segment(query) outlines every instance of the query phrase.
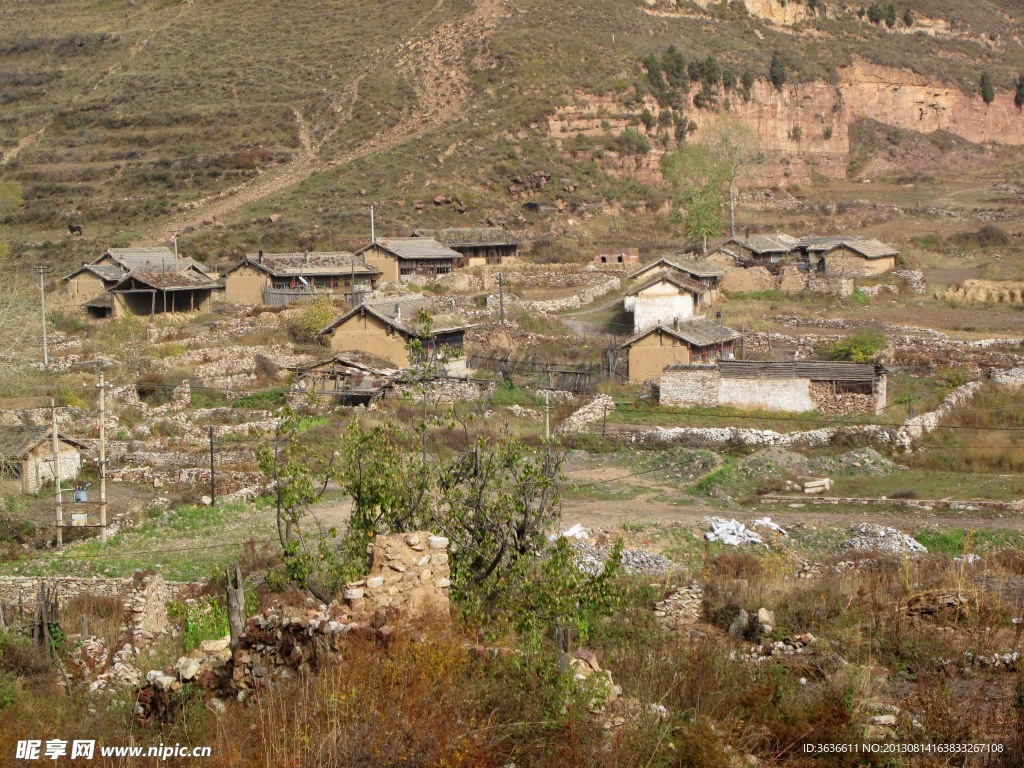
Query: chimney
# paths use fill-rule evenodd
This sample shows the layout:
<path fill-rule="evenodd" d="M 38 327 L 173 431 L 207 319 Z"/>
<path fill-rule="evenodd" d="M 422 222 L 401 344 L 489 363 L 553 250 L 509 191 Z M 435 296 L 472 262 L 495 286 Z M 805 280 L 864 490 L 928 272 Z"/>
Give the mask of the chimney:
<path fill-rule="evenodd" d="M 308 250 L 304 252 L 304 262 L 307 266 L 309 263 L 309 254 Z"/>
<path fill-rule="evenodd" d="M 264 253 L 262 250 L 258 250 L 258 263 L 261 264 L 263 263 L 263 259 Z"/>
<path fill-rule="evenodd" d="M 673 323 L 674 330 L 678 331 L 679 329 L 679 318 L 675 316 Z"/>
<path fill-rule="evenodd" d="M 394 307 L 395 311 L 395 321 L 401 321 L 401 304 L 398 302 L 396 302 Z"/>

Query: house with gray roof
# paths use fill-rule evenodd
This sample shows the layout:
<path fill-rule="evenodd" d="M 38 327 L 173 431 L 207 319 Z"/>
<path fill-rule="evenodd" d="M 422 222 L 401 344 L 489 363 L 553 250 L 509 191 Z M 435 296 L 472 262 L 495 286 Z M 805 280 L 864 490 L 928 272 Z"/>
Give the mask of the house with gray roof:
<path fill-rule="evenodd" d="M 416 280 L 433 280 L 438 276 L 467 265 L 467 258 L 455 250 L 429 237 L 395 237 L 391 238 L 380 238 L 355 253 L 370 265 L 381 271 L 381 282 L 410 282 Z"/>
<path fill-rule="evenodd" d="M 109 248 L 97 259 L 80 267 L 62 278 L 67 296 L 77 303 L 84 303 L 106 292 L 131 272 L 175 272 L 190 271 L 209 276 L 210 270 L 205 265 L 187 257 L 176 257 L 173 251 L 165 247 L 147 248 Z"/>
<path fill-rule="evenodd" d="M 723 325 L 720 320 L 714 320 L 702 316 L 653 326 L 636 334 L 619 346 L 626 354 L 629 383 L 641 383 L 658 380 L 667 366 L 677 365 L 706 364 L 716 360 L 733 358 L 736 341 L 742 337 L 740 333 Z"/>
<path fill-rule="evenodd" d="M 467 266 L 477 266 L 485 264 L 501 264 L 505 259 L 517 256 L 519 241 L 500 227 L 457 227 L 437 229 L 417 229 L 412 232 L 413 237 L 431 238 L 443 245 L 461 254 L 467 261 Z"/>
<path fill-rule="evenodd" d="M 660 324 L 670 324 L 677 320 L 683 320 L 696 316 L 701 308 L 711 302 L 712 291 L 703 284 L 680 272 L 661 272 L 641 283 L 626 293 L 624 297 L 624 310 L 634 314 L 634 331 L 639 332 Z"/>
<path fill-rule="evenodd" d="M 673 256 L 664 256 L 645 265 L 628 276 L 631 280 L 647 280 L 661 274 L 679 274 L 702 284 L 711 291 L 717 291 L 722 278 L 726 274 L 725 269 L 702 259 L 692 258 L 687 255 L 678 253 Z"/>
<path fill-rule="evenodd" d="M 342 297 L 352 302 L 355 293 L 373 290 L 381 273 L 381 269 L 371 266 L 355 254 L 345 251 L 278 253 L 259 253 L 247 254 L 244 259 L 227 270 L 222 275 L 225 288 L 225 300 L 229 303 L 257 305 L 263 304 L 280 305 L 315 296 Z"/>
<path fill-rule="evenodd" d="M 130 272 L 103 294 L 85 303 L 85 308 L 91 316 L 99 318 L 115 318 L 127 315 L 139 315 L 153 317 L 157 314 L 196 312 L 208 312 L 212 310 L 213 292 L 223 290 L 223 286 L 197 270 L 187 269 L 180 271 L 152 272 L 140 271 Z"/>

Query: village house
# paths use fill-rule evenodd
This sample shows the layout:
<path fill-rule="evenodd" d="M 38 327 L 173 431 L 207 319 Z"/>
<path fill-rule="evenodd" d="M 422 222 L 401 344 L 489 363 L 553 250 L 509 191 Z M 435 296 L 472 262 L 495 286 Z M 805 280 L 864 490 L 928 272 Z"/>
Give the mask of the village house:
<path fill-rule="evenodd" d="M 223 286 L 200 272 L 191 269 L 182 271 L 152 272 L 130 272 L 105 293 L 85 303 L 85 307 L 91 316 L 99 318 L 115 318 L 127 315 L 148 315 L 151 319 L 158 314 L 212 311 L 212 292 L 223 290 Z"/>
<path fill-rule="evenodd" d="M 83 303 L 106 292 L 132 271 L 162 272 L 173 271 L 195 271 L 208 276 L 210 272 L 206 266 L 188 257 L 176 257 L 173 251 L 164 247 L 151 248 L 109 248 L 97 259 L 80 267 L 62 278 L 67 296 L 77 303 Z"/>
<path fill-rule="evenodd" d="M 335 296 L 353 300 L 353 287 L 358 291 L 369 291 L 373 289 L 381 272 L 350 252 L 259 253 L 247 254 L 243 260 L 224 272 L 225 302 L 252 305 L 281 305 L 316 295 Z"/>
<path fill-rule="evenodd" d="M 776 233 L 772 235 L 750 235 L 744 238 L 730 237 L 716 244 L 709 250 L 707 259 L 714 264 L 725 266 L 772 266 L 778 264 L 793 254 L 799 243 L 798 239 L 782 233 Z"/>
<path fill-rule="evenodd" d="M 705 286 L 717 299 L 721 280 L 725 274 L 725 270 L 706 261 L 690 258 L 677 253 L 674 257 L 664 256 L 646 265 L 629 275 L 629 279 L 638 280 L 648 280 L 656 276 L 667 274 L 680 274 Z"/>
<path fill-rule="evenodd" d="M 435 279 L 440 275 L 449 273 L 454 269 L 466 266 L 467 260 L 463 255 L 431 238 L 423 237 L 397 237 L 379 239 L 357 251 L 355 255 L 362 258 L 368 264 L 380 270 L 380 280 L 384 282 L 408 282 L 418 279 Z"/>
<path fill-rule="evenodd" d="M 503 229 L 498 227 L 478 228 L 459 227 L 439 229 L 415 229 L 411 235 L 420 238 L 430 238 L 462 255 L 466 261 L 466 266 L 499 265 L 507 259 L 518 256 L 519 242 Z"/>
<path fill-rule="evenodd" d="M 742 337 L 740 333 L 706 317 L 697 317 L 665 325 L 658 325 L 636 334 L 619 347 L 626 352 L 628 382 L 633 383 L 644 383 L 648 381 L 657 381 L 667 366 L 697 364 L 707 364 L 719 359 L 734 357 L 735 342 Z"/>
<path fill-rule="evenodd" d="M 622 249 L 600 250 L 596 252 L 593 261 L 596 264 L 619 264 L 623 265 L 640 263 L 640 255 L 639 248 L 632 247 L 630 248 Z"/>
<path fill-rule="evenodd" d="M 410 354 L 410 342 L 419 342 L 423 354 L 430 360 L 437 362 L 451 374 L 466 372 L 466 360 L 462 354 L 465 331 L 472 327 L 460 318 L 444 315 L 432 316 L 429 332 L 420 325 L 420 311 L 429 311 L 430 303 L 421 297 L 411 297 L 403 300 L 364 303 L 350 309 L 318 332 L 334 352 L 361 352 L 385 361 L 398 368 L 405 368 L 416 362 Z M 440 359 L 440 355 L 450 355 L 445 359 Z"/>
<path fill-rule="evenodd" d="M 808 253 L 808 269 L 830 275 L 851 276 L 868 276 L 886 273 L 895 269 L 899 251 L 891 246 L 872 239 L 848 238 L 834 244 L 826 250 Z"/>
<path fill-rule="evenodd" d="M 51 427 L 0 427 L 0 475 L 19 479 L 22 493 L 37 493 L 46 482 L 52 482 L 54 477 L 53 467 L 54 461 L 52 434 Z M 57 431 L 57 475 L 62 481 L 73 480 L 78 477 L 82 464 L 81 452 L 86 448 L 85 443 Z"/>
<path fill-rule="evenodd" d="M 882 365 L 824 361 L 797 361 L 775 362 L 721 360 L 712 366 L 675 364 L 665 368 L 660 378 L 660 403 L 667 405 L 733 406 L 790 412 L 818 411 L 826 415 L 880 412 L 886 405 L 886 372 Z"/>
<path fill-rule="evenodd" d="M 710 302 L 712 293 L 706 286 L 681 273 L 661 273 L 641 283 L 625 294 L 624 301 L 624 310 L 634 314 L 634 333 L 639 332 L 660 324 L 670 324 L 677 320 L 682 320 L 696 316 L 701 307 Z"/>

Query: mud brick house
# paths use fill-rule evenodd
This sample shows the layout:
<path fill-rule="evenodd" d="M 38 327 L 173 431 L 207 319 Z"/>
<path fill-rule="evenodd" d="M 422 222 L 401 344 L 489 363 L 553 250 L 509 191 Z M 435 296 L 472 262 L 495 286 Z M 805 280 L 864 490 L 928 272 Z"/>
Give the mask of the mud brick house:
<path fill-rule="evenodd" d="M 624 295 L 624 310 L 634 314 L 634 333 L 639 332 L 660 324 L 671 324 L 677 320 L 682 320 L 696 316 L 703 305 L 711 303 L 712 291 L 703 284 L 680 272 L 659 274 L 639 284 Z"/>
<path fill-rule="evenodd" d="M 151 318 L 157 314 L 212 311 L 212 294 L 223 289 L 221 285 L 204 274 L 191 269 L 183 271 L 151 272 L 131 272 L 105 293 L 84 304 L 91 316 L 115 318 L 127 315 L 147 315 Z"/>
<path fill-rule="evenodd" d="M 593 260 L 594 264 L 636 264 L 640 263 L 640 253 L 637 247 L 623 249 L 601 250 L 596 253 Z"/>
<path fill-rule="evenodd" d="M 373 289 L 381 272 L 350 252 L 265 253 L 260 251 L 256 254 L 247 254 L 243 260 L 224 272 L 225 300 L 230 303 L 256 305 L 281 305 L 315 295 L 337 296 L 352 300 L 353 289 L 369 291 Z"/>
<path fill-rule="evenodd" d="M 445 348 L 461 355 L 466 330 L 472 327 L 461 318 L 443 315 L 433 316 L 429 334 L 419 321 L 420 311 L 429 310 L 429 302 L 421 298 L 412 298 L 401 301 L 370 302 L 354 307 L 317 332 L 334 352 L 361 352 L 386 361 L 399 368 L 405 368 L 413 363 L 409 348 L 410 342 L 418 341 L 428 359 L 437 361 L 450 373 L 464 372 L 466 368 L 465 357 L 460 357 L 443 360 L 436 360 Z"/>
<path fill-rule="evenodd" d="M 629 275 L 630 280 L 648 280 L 656 276 L 668 274 L 678 274 L 702 284 L 717 297 L 721 280 L 725 273 L 724 269 L 706 261 L 691 258 L 678 254 L 672 257 L 662 257 L 646 265 Z"/>
<path fill-rule="evenodd" d="M 461 254 L 466 260 L 466 266 L 495 265 L 502 264 L 504 260 L 518 256 L 519 242 L 503 229 L 498 227 L 479 228 L 459 227 L 440 229 L 417 229 L 412 232 L 413 237 L 432 239 L 444 246 Z"/>
<path fill-rule="evenodd" d="M 817 243 L 807 246 L 807 261 L 809 270 L 831 275 L 852 276 L 868 276 L 881 274 L 892 271 L 895 267 L 899 251 L 891 246 L 877 240 L 857 238 L 845 238 L 829 244 L 825 243 Z"/>
<path fill-rule="evenodd" d="M 879 412 L 886 404 L 886 371 L 881 365 L 838 362 L 797 361 L 789 362 L 770 362 L 721 360 L 713 365 L 697 365 L 677 364 L 665 368 L 660 378 L 660 402 L 667 405 L 733 406 L 792 412 L 818 411 L 827 415 Z"/>
<path fill-rule="evenodd" d="M 463 255 L 431 238 L 423 237 L 380 238 L 355 253 L 368 264 L 380 270 L 380 280 L 386 282 L 408 282 L 418 279 L 434 279 L 440 275 L 449 273 L 455 269 L 466 266 L 468 260 Z"/>
<path fill-rule="evenodd" d="M 630 383 L 641 383 L 659 380 L 666 367 L 702 363 L 705 369 L 711 361 L 733 357 L 735 344 L 742 336 L 739 332 L 724 326 L 719 321 L 698 317 L 650 328 L 635 335 L 619 347 L 626 353 L 628 369 L 628 379 Z"/>
<path fill-rule="evenodd" d="M 708 260 L 715 264 L 734 266 L 770 266 L 778 264 L 794 254 L 799 244 L 799 240 L 783 233 L 776 233 L 772 235 L 751 235 L 743 238 L 731 237 L 714 245 L 709 251 Z"/>
<path fill-rule="evenodd" d="M 157 247 L 153 248 L 109 248 L 97 259 L 80 267 L 62 279 L 68 297 L 77 302 L 85 302 L 106 292 L 132 271 L 163 272 L 194 271 L 207 276 L 211 272 L 206 266 L 188 257 L 177 257 L 169 248 Z"/>
<path fill-rule="evenodd" d="M 0 475 L 20 478 L 22 493 L 36 493 L 47 482 L 54 479 L 52 433 L 50 427 L 0 427 Z M 85 443 L 57 431 L 57 475 L 62 481 L 76 479 L 82 466 L 81 452 L 85 449 Z"/>

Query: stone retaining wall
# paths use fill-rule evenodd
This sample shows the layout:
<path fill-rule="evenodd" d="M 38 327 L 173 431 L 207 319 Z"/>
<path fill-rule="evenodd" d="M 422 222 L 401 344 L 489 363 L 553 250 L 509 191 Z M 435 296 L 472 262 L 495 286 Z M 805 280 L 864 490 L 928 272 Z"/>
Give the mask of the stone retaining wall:
<path fill-rule="evenodd" d="M 909 499 L 878 497 L 869 498 L 859 497 L 809 496 L 772 495 L 761 496 L 761 503 L 826 505 L 877 506 L 888 506 L 927 510 L 977 511 L 981 510 L 1020 511 L 1024 508 L 1024 501 L 1001 502 L 997 501 L 970 501 L 942 499 L 938 500 Z"/>
<path fill-rule="evenodd" d="M 621 287 L 621 279 L 617 277 L 611 277 L 576 294 L 559 299 L 541 300 L 529 300 L 521 299 L 511 294 L 506 294 L 504 299 L 506 307 L 512 306 L 546 314 L 571 309 L 577 309 L 592 302 L 597 298 Z M 488 294 L 486 301 L 487 309 L 493 312 L 500 309 L 500 296 L 496 294 Z"/>

